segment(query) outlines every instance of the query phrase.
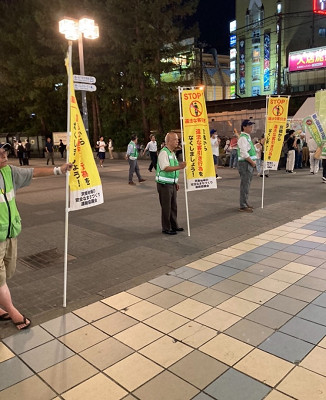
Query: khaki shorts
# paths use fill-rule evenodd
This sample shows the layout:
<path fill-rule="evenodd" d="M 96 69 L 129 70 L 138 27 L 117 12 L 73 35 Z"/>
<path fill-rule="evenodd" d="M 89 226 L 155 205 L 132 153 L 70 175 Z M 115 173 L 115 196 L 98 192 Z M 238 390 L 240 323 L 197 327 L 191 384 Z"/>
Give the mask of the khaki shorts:
<path fill-rule="evenodd" d="M 10 279 L 14 274 L 16 269 L 17 251 L 17 238 L 11 238 L 4 241 L 0 242 L 0 286 L 6 284 L 7 279 Z"/>

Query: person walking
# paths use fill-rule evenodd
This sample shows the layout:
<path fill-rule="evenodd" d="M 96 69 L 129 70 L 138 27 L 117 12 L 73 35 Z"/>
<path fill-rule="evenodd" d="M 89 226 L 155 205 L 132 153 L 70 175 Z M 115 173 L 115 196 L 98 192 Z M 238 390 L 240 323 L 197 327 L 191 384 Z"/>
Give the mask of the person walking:
<path fill-rule="evenodd" d="M 50 158 L 52 162 L 52 165 L 56 165 L 54 163 L 54 149 L 53 144 L 51 138 L 47 138 L 47 140 L 45 146 L 46 155 L 47 161 L 47 165 L 49 164 Z"/>
<path fill-rule="evenodd" d="M 113 142 L 111 138 L 109 138 L 108 143 L 109 157 L 110 159 L 114 159 L 113 154 L 114 147 L 113 146 Z"/>
<path fill-rule="evenodd" d="M 240 206 L 239 211 L 253 213 L 253 207 L 248 204 L 248 199 L 250 186 L 255 168 L 256 168 L 256 151 L 250 135 L 252 132 L 253 127 L 251 126 L 255 123 L 250 120 L 246 119 L 242 121 L 241 128 L 241 133 L 238 140 L 238 169 L 240 177 Z"/>
<path fill-rule="evenodd" d="M 161 216 L 162 234 L 175 235 L 179 232 L 185 231 L 184 229 L 178 225 L 177 216 L 177 192 L 179 189 L 178 179 L 180 170 L 186 168 L 186 162 L 178 162 L 175 152 L 178 146 L 178 137 L 176 133 L 169 132 L 165 138 L 165 146 L 159 153 L 156 174 L 157 190 L 159 195 L 159 199 L 161 207 Z"/>
<path fill-rule="evenodd" d="M 318 146 L 314 139 L 311 137 L 308 141 L 309 155 L 310 169 L 310 173 L 313 174 L 317 174 L 319 170 L 319 164 L 320 160 L 315 158 L 315 154 Z"/>
<path fill-rule="evenodd" d="M 148 150 L 151 160 L 151 162 L 148 169 L 151 173 L 153 168 L 156 170 L 158 156 L 157 153 L 157 143 L 155 137 L 155 135 L 151 134 L 150 136 L 150 140 L 147 144 L 143 152 L 143 156 Z"/>
<path fill-rule="evenodd" d="M 286 172 L 291 173 L 296 173 L 292 170 L 294 170 L 295 160 L 295 139 L 294 135 L 295 131 L 293 130 L 289 130 L 289 135 L 286 142 L 287 144 L 287 148 L 288 150 L 287 155 Z"/>
<path fill-rule="evenodd" d="M 31 324 L 31 320 L 25 317 L 13 304 L 10 291 L 6 281 L 15 274 L 17 259 L 17 237 L 21 230 L 21 219 L 16 204 L 15 196 L 17 190 L 30 184 L 33 177 L 39 177 L 63 174 L 72 169 L 72 164 L 63 164 L 62 166 L 53 168 L 21 168 L 14 166 L 8 164 L 8 156 L 7 152 L 10 151 L 10 143 L 0 144 L 0 224 L 2 228 L 0 231 L 0 321 L 12 321 L 19 331 L 28 328 Z"/>
<path fill-rule="evenodd" d="M 105 159 L 105 151 L 106 151 L 105 147 L 107 146 L 104 140 L 103 136 L 101 136 L 96 146 L 98 150 L 98 156 L 100 164 L 98 165 L 102 168 L 103 168 L 103 164 Z"/>
<path fill-rule="evenodd" d="M 31 152 L 31 145 L 28 138 L 27 140 L 26 138 L 25 143 L 24 147 L 25 149 L 24 165 L 29 165 L 30 156 Z"/>
<path fill-rule="evenodd" d="M 23 166 L 24 151 L 24 147 L 21 141 L 22 140 L 18 140 L 17 154 L 19 161 L 20 166 Z"/>
<path fill-rule="evenodd" d="M 218 180 L 222 179 L 222 177 L 218 176 L 217 170 L 219 161 L 219 145 L 220 141 L 216 133 L 217 132 L 215 129 L 211 129 L 210 132 L 210 140 L 212 149 L 214 166 L 215 170 L 216 178 Z"/>
<path fill-rule="evenodd" d="M 64 152 L 66 148 L 66 146 L 63 142 L 61 138 L 59 141 L 59 151 L 61 155 L 61 158 L 64 158 Z"/>
<path fill-rule="evenodd" d="M 137 135 L 133 135 L 132 134 L 130 143 L 128 145 L 126 155 L 125 157 L 127 161 L 128 159 L 129 165 L 129 182 L 128 180 L 129 185 L 136 185 L 133 181 L 133 175 L 135 172 L 137 176 L 140 183 L 145 182 L 146 180 L 142 178 L 140 172 L 137 160 L 139 155 L 137 147 L 138 139 Z"/>

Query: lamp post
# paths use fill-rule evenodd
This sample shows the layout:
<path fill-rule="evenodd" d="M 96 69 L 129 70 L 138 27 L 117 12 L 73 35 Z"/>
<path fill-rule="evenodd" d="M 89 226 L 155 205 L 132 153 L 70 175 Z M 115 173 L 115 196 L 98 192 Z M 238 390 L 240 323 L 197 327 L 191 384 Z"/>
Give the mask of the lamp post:
<path fill-rule="evenodd" d="M 99 37 L 99 28 L 93 19 L 90 19 L 85 17 L 79 20 L 71 18 L 65 18 L 59 21 L 59 32 L 65 35 L 66 40 L 78 40 L 79 59 L 80 65 L 80 75 L 85 75 L 84 61 L 83 48 L 83 37 L 90 39 L 95 39 Z M 82 101 L 82 106 L 83 120 L 86 132 L 89 137 L 88 115 L 87 106 L 86 91 L 81 91 Z"/>
<path fill-rule="evenodd" d="M 277 26 L 277 32 L 278 36 L 277 41 L 277 88 L 277 94 L 280 95 L 281 93 L 281 76 L 282 70 L 281 59 L 282 33 L 282 4 L 281 0 L 277 0 L 277 13 L 278 17 Z"/>

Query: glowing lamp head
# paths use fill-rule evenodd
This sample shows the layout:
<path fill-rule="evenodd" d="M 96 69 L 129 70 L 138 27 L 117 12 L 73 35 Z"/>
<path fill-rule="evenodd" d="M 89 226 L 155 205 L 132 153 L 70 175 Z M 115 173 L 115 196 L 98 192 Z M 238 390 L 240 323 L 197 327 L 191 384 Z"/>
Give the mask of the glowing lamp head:
<path fill-rule="evenodd" d="M 74 40 L 78 39 L 79 35 L 78 24 L 74 19 L 68 18 L 64 18 L 63 20 L 59 21 L 59 32 L 65 35 L 66 39 L 70 40 Z"/>
<path fill-rule="evenodd" d="M 94 25 L 92 30 L 84 31 L 84 37 L 90 39 L 97 39 L 99 36 L 99 29 L 98 25 Z"/>

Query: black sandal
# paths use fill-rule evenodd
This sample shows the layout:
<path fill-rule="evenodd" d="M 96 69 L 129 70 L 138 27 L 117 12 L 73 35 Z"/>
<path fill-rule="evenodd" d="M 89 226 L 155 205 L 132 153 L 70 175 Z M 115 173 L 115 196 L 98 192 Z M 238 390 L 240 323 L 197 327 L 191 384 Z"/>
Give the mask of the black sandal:
<path fill-rule="evenodd" d="M 8 313 L 2 313 L 4 314 L 0 315 L 0 321 L 7 321 L 11 320 L 11 318 Z"/>
<path fill-rule="evenodd" d="M 29 322 L 28 324 L 27 320 L 27 319 L 24 315 L 23 317 L 23 321 L 17 322 L 13 322 L 16 327 L 19 331 L 29 328 L 29 327 L 31 324 L 31 320 L 28 320 Z M 20 328 L 18 326 L 21 325 L 25 325 L 24 327 Z"/>

